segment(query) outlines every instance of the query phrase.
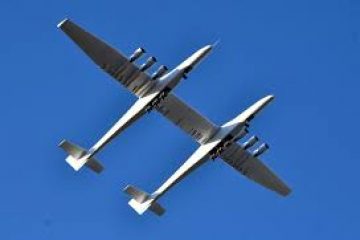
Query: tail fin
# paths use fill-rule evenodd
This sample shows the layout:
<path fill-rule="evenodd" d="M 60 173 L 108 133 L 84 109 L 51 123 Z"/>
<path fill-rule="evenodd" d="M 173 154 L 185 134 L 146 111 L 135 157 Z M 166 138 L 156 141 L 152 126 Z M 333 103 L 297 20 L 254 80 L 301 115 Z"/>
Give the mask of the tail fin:
<path fill-rule="evenodd" d="M 85 165 L 92 170 L 97 173 L 99 173 L 103 170 L 103 166 L 94 158 L 88 158 L 84 157 L 87 153 L 88 152 L 84 149 L 66 140 L 62 140 L 58 147 L 60 147 L 70 155 L 66 158 L 66 162 L 76 171 L 77 171 Z"/>
<path fill-rule="evenodd" d="M 123 191 L 132 197 L 132 199 L 127 203 L 140 215 L 142 215 L 148 209 L 157 215 L 160 216 L 164 214 L 165 210 L 161 205 L 156 202 L 154 197 L 143 191 L 133 186 L 129 185 L 128 184 Z"/>

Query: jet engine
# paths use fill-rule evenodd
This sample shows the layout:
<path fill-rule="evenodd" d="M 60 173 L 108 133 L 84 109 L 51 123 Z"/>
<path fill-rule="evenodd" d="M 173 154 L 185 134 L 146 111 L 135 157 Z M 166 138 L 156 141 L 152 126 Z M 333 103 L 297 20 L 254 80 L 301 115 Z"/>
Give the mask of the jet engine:
<path fill-rule="evenodd" d="M 155 64 L 157 60 L 156 59 L 155 57 L 149 57 L 145 63 L 140 66 L 140 70 L 142 71 L 146 71 L 148 69 L 154 64 Z"/>
<path fill-rule="evenodd" d="M 133 62 L 139 58 L 146 52 L 145 49 L 141 48 L 139 48 L 135 50 L 133 54 L 129 57 L 129 61 L 132 62 Z"/>
<path fill-rule="evenodd" d="M 245 150 L 251 147 L 259 140 L 258 137 L 254 136 L 253 136 L 249 138 L 242 146 Z"/>
<path fill-rule="evenodd" d="M 166 66 L 162 65 L 161 65 L 156 72 L 153 73 L 152 78 L 154 80 L 155 80 L 161 77 L 167 72 L 168 68 Z"/>
<path fill-rule="evenodd" d="M 260 145 L 257 149 L 253 151 L 253 156 L 256 157 L 260 156 L 261 155 L 267 150 L 269 149 L 269 145 L 265 143 L 264 143 Z"/>
<path fill-rule="evenodd" d="M 238 135 L 234 138 L 233 142 L 236 142 L 241 139 L 247 134 L 248 134 L 248 131 L 246 127 L 242 129 Z"/>
<path fill-rule="evenodd" d="M 225 142 L 223 145 L 224 149 L 225 148 L 229 147 L 232 143 L 236 142 L 241 139 L 247 134 L 248 134 L 248 130 L 246 128 L 242 128 L 240 132 L 232 138 L 226 141 Z"/>

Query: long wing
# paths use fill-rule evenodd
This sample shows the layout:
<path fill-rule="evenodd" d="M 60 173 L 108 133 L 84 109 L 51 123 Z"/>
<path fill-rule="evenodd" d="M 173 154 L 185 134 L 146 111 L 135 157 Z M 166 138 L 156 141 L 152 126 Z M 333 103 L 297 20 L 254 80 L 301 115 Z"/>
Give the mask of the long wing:
<path fill-rule="evenodd" d="M 97 65 L 136 95 L 140 96 L 139 90 L 146 84 L 151 84 L 151 79 L 149 75 L 144 72 L 140 71 L 136 65 L 128 60 L 128 58 L 98 38 L 83 29 L 68 19 L 66 19 L 57 26 L 63 31 L 86 53 Z"/>
<path fill-rule="evenodd" d="M 197 141 L 198 143 L 203 144 L 219 129 L 219 127 L 204 117 L 195 110 L 185 103 L 179 98 L 174 94 L 169 94 L 157 109 L 161 114 L 185 132 Z"/>
<path fill-rule="evenodd" d="M 281 180 L 265 165 L 258 159 L 254 157 L 248 152 L 241 147 L 241 146 L 237 144 L 233 144 L 220 156 L 223 160 L 235 169 L 250 179 L 267 188 L 274 191 L 283 196 L 288 195 L 292 190 Z"/>

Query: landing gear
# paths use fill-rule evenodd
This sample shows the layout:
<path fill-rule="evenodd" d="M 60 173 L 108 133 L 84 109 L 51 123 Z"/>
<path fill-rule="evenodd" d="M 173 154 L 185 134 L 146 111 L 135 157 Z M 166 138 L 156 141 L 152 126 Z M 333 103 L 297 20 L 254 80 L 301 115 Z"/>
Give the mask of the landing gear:
<path fill-rule="evenodd" d="M 210 157 L 213 161 L 214 160 L 223 153 L 223 152 L 226 148 L 224 146 L 221 146 L 217 147 L 210 152 Z"/>
<path fill-rule="evenodd" d="M 147 114 L 148 113 L 152 111 L 156 106 L 160 106 L 158 105 L 163 102 L 163 101 L 167 96 L 169 92 L 169 90 L 168 89 L 164 89 L 149 105 L 146 109 Z"/>
<path fill-rule="evenodd" d="M 210 157 L 213 161 L 214 160 L 218 157 L 230 146 L 234 143 L 234 137 L 230 135 L 225 138 L 224 138 L 222 142 L 217 145 L 211 152 L 210 150 Z"/>

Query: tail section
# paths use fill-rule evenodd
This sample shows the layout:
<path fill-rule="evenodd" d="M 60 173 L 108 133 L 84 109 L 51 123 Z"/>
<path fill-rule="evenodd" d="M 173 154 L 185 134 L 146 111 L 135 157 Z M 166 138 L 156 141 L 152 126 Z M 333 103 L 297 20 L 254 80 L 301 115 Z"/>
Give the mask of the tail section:
<path fill-rule="evenodd" d="M 122 190 L 133 198 L 128 202 L 131 207 L 140 215 L 141 215 L 148 209 L 157 215 L 160 216 L 164 214 L 165 210 L 160 204 L 158 204 L 153 196 L 133 186 L 129 185 Z"/>
<path fill-rule="evenodd" d="M 63 150 L 69 154 L 70 155 L 66 158 L 66 162 L 76 171 L 77 171 L 85 165 L 92 170 L 97 173 L 99 173 L 103 170 L 103 166 L 101 165 L 99 161 L 92 157 L 88 158 L 86 157 L 87 151 L 84 149 L 66 140 L 63 140 L 59 145 Z"/>

